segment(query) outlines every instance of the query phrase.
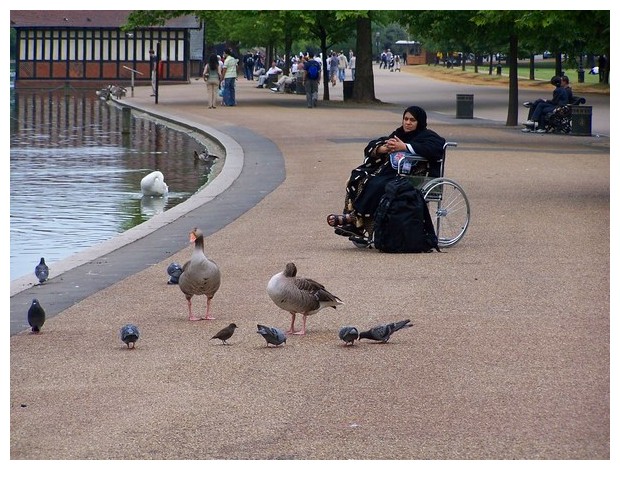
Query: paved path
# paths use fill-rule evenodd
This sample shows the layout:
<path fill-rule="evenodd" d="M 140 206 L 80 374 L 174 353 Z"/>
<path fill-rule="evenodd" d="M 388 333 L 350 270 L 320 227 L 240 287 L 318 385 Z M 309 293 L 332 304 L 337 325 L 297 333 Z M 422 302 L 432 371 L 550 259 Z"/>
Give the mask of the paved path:
<path fill-rule="evenodd" d="M 163 88 L 156 107 L 147 89 L 138 88 L 127 104 L 192 125 L 205 125 L 222 133 L 231 148 L 227 187 L 151 233 L 51 280 L 50 284 L 16 293 L 25 303 L 49 289 L 70 296 L 97 276 L 100 288 L 51 318 L 38 336 L 23 332 L 11 337 L 11 459 L 103 459 L 609 459 L 609 138 L 521 134 L 518 128 L 505 128 L 499 118 L 456 120 L 446 106 L 438 112 L 417 77 L 379 72 L 376 92 L 401 90 L 401 101 L 371 106 L 335 101 L 307 110 L 303 96 L 274 94 L 240 79 L 237 108 L 205 109 L 203 82 Z M 462 243 L 437 255 L 391 255 L 353 248 L 346 240 L 333 234 L 324 221 L 327 214 L 341 209 L 344 183 L 368 139 L 391 131 L 399 124 L 404 104 L 417 103 L 428 109 L 431 127 L 460 146 L 449 154 L 446 174 L 464 186 L 472 206 L 472 223 Z M 264 291 L 269 277 L 294 260 L 301 275 L 318 279 L 346 302 L 346 306 L 311 317 L 307 336 L 290 338 L 283 348 L 269 349 L 255 332 L 256 322 L 287 328 L 289 317 L 272 304 Z M 208 231 L 205 250 L 222 268 L 224 282 L 214 301 L 215 322 L 187 322 L 187 305 L 178 287 L 166 285 L 165 267 L 172 261 L 185 262 L 192 250 L 183 242 L 194 223 Z M 337 328 L 348 323 L 364 327 L 410 317 L 415 327 L 398 334 L 386 345 L 361 344 L 345 349 L 337 338 Z M 117 330 L 128 321 L 140 325 L 143 334 L 134 352 L 122 348 Z M 228 346 L 219 346 L 209 337 L 233 320 L 240 327 Z"/>

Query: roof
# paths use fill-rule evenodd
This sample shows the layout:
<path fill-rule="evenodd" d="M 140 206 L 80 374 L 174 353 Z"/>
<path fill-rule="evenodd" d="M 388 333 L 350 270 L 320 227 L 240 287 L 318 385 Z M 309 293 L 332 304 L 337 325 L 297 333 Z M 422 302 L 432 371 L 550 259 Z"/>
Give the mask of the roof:
<path fill-rule="evenodd" d="M 403 40 L 399 40 L 395 42 L 395 44 L 400 45 L 416 45 L 420 43 L 421 42 L 415 41 Z"/>
<path fill-rule="evenodd" d="M 125 24 L 129 15 L 134 10 L 68 10 L 10 10 L 10 26 L 14 28 L 38 27 L 103 28 L 118 28 Z M 184 28 L 196 29 L 200 27 L 200 23 L 195 16 L 189 15 L 168 20 L 164 26 L 155 25 L 151 28 L 175 29 Z"/>

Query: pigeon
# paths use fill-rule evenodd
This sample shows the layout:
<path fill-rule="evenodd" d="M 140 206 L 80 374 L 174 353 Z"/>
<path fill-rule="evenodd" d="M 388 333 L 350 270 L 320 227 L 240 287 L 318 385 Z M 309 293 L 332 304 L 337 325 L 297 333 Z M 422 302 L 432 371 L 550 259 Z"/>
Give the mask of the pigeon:
<path fill-rule="evenodd" d="M 353 345 L 355 340 L 359 340 L 359 332 L 357 328 L 353 326 L 343 326 L 339 331 L 339 338 L 344 341 L 346 345 Z"/>
<path fill-rule="evenodd" d="M 194 250 L 190 260 L 183 265 L 181 274 L 178 283 L 181 290 L 184 294 L 188 304 L 189 314 L 189 320 L 214 320 L 210 313 L 211 303 L 213 297 L 220 287 L 221 277 L 220 270 L 216 263 L 209 259 L 204 253 L 204 237 L 202 231 L 195 227 L 190 233 L 190 242 L 194 242 Z M 204 318 L 195 317 L 192 313 L 192 305 L 191 300 L 194 295 L 205 295 L 207 299 L 206 313 Z"/>
<path fill-rule="evenodd" d="M 44 258 L 45 257 L 41 257 L 39 264 L 35 267 L 35 274 L 38 279 L 40 283 L 43 283 L 48 279 L 49 275 L 49 268 L 46 264 Z"/>
<path fill-rule="evenodd" d="M 382 325 L 374 327 L 366 331 L 360 332 L 359 337 L 360 341 L 363 338 L 377 341 L 383 343 L 387 343 L 393 333 L 403 328 L 412 327 L 409 319 L 400 321 Z"/>
<path fill-rule="evenodd" d="M 111 85 L 106 86 L 108 87 L 104 87 L 100 90 L 96 90 L 96 95 L 102 100 L 106 101 L 110 99 L 110 91 L 112 87 Z"/>
<path fill-rule="evenodd" d="M 286 342 L 287 339 L 285 333 L 281 330 L 275 327 L 270 327 L 259 324 L 257 324 L 257 333 L 263 336 L 267 343 L 267 348 L 270 345 L 278 346 Z"/>
<path fill-rule="evenodd" d="M 132 324 L 126 324 L 121 328 L 120 333 L 120 337 L 123 342 L 131 349 L 135 348 L 135 344 L 139 337 L 139 332 L 138 327 Z"/>
<path fill-rule="evenodd" d="M 33 300 L 29 309 L 27 315 L 28 322 L 31 327 L 32 333 L 39 333 L 41 329 L 45 322 L 46 315 L 44 310 L 37 299 L 33 299 Z"/>
<path fill-rule="evenodd" d="M 309 278 L 297 277 L 297 266 L 291 262 L 286 265 L 285 270 L 272 276 L 268 283 L 267 290 L 268 295 L 277 306 L 291 314 L 291 324 L 287 334 L 306 335 L 306 321 L 308 316 L 315 314 L 324 308 L 329 307 L 335 308 L 339 305 L 345 305 L 340 299 L 325 289 L 323 285 Z M 302 329 L 297 332 L 294 328 L 295 319 L 297 313 L 302 314 Z"/>
<path fill-rule="evenodd" d="M 182 267 L 179 263 L 173 262 L 167 268 L 167 274 L 169 275 L 168 284 L 178 284 L 178 281 L 180 276 L 182 272 Z"/>
<path fill-rule="evenodd" d="M 228 345 L 226 341 L 226 340 L 230 339 L 234 332 L 236 328 L 238 328 L 236 324 L 231 322 L 228 326 L 222 329 L 215 334 L 211 339 L 218 339 L 222 341 L 222 344 L 224 344 Z"/>
<path fill-rule="evenodd" d="M 111 95 L 113 95 L 116 99 L 120 99 L 126 95 L 127 89 L 124 87 L 116 85 L 112 85 L 109 91 Z"/>

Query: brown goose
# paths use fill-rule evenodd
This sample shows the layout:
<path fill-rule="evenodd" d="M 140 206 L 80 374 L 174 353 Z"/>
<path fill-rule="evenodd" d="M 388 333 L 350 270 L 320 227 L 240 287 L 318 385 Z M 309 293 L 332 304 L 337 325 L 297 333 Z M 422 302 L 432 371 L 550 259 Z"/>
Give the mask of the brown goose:
<path fill-rule="evenodd" d="M 183 265 L 182 272 L 178 280 L 181 291 L 184 293 L 188 303 L 189 313 L 189 320 L 215 320 L 210 314 L 211 301 L 220 286 L 221 277 L 219 268 L 216 263 L 206 257 L 204 253 L 204 239 L 202 231 L 195 227 L 190 233 L 190 242 L 194 242 L 194 250 L 190 259 Z M 207 304 L 206 313 L 204 318 L 196 317 L 192 314 L 192 307 L 191 300 L 194 295 L 205 295 L 207 298 Z"/>
<path fill-rule="evenodd" d="M 300 277 L 296 277 L 297 271 L 296 265 L 292 262 L 287 264 L 284 271 L 276 274 L 268 281 L 267 293 L 276 305 L 291 314 L 291 326 L 287 333 L 291 334 L 302 335 L 306 334 L 306 321 L 308 316 L 315 314 L 324 308 L 329 307 L 336 308 L 337 305 L 345 305 L 340 299 L 326 290 L 323 285 L 311 279 Z M 297 313 L 302 314 L 302 329 L 295 332 L 294 325 Z"/>

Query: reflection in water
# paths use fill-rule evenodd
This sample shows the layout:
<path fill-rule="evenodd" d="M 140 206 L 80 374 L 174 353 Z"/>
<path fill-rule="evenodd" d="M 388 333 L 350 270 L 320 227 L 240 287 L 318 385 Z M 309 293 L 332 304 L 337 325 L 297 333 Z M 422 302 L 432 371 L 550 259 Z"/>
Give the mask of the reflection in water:
<path fill-rule="evenodd" d="M 140 207 L 142 215 L 148 217 L 164 212 L 167 201 L 167 195 L 165 196 L 142 196 L 140 203 Z"/>
<path fill-rule="evenodd" d="M 63 91 L 16 93 L 12 91 L 11 107 L 10 190 L 11 280 L 32 272 L 42 255 L 48 264 L 67 257 L 79 251 L 113 237 L 184 201 L 209 180 L 211 171 L 193 161 L 193 150 L 201 150 L 203 146 L 190 136 L 144 118 L 132 116 L 130 134 L 122 134 L 122 114 L 118 107 L 99 100 L 93 92 L 82 94 L 72 91 L 66 96 Z M 163 172 L 170 191 L 164 198 L 143 198 L 140 188 L 140 180 L 155 169 Z"/>

